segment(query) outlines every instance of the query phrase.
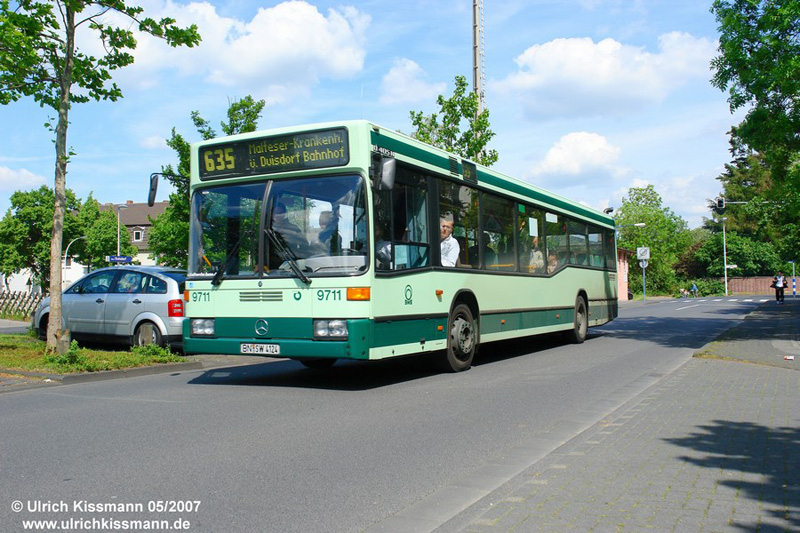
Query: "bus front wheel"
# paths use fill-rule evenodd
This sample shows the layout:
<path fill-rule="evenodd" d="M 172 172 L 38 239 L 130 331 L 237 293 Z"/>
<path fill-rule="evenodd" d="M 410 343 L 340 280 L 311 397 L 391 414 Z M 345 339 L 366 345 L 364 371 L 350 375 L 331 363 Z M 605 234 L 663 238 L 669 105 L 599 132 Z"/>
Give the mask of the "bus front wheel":
<path fill-rule="evenodd" d="M 304 358 L 298 360 L 301 364 L 307 368 L 312 369 L 326 369 L 332 367 L 336 363 L 337 359 L 335 358 Z"/>
<path fill-rule="evenodd" d="M 442 362 L 443 370 L 451 372 L 459 372 L 468 369 L 471 365 L 477 346 L 477 333 L 472 312 L 468 306 L 462 303 L 456 306 L 450 316 L 448 323 L 448 345 Z"/>
<path fill-rule="evenodd" d="M 582 296 L 578 296 L 575 301 L 574 316 L 574 322 L 573 329 L 567 333 L 570 341 L 576 344 L 580 344 L 584 342 L 587 336 L 588 324 L 588 315 L 586 301 Z"/>

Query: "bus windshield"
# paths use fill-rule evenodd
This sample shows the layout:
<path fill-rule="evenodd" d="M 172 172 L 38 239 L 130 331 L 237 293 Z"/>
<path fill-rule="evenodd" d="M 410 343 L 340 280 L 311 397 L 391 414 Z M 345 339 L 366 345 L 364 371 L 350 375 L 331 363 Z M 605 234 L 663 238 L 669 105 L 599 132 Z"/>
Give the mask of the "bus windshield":
<path fill-rule="evenodd" d="M 233 277 L 298 277 L 304 280 L 319 275 L 338 275 L 357 274 L 367 269 L 367 249 L 366 193 L 364 180 L 360 176 L 347 175 L 271 181 L 204 188 L 195 192 L 192 199 L 190 242 L 189 273 L 196 275 L 213 275 L 215 283 Z"/>

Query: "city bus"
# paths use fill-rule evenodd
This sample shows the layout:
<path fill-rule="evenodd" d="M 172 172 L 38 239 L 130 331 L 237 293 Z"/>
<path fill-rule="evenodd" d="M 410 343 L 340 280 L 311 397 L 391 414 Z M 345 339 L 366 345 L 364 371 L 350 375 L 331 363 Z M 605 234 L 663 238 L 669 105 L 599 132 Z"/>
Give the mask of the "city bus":
<path fill-rule="evenodd" d="M 183 345 L 187 353 L 241 354 L 294 359 L 311 368 L 327 368 L 340 359 L 373 360 L 426 353 L 448 372 L 469 369 L 479 345 L 500 340 L 562 331 L 572 342 L 583 343 L 589 327 L 605 324 L 618 315 L 614 221 L 609 215 L 367 121 L 357 120 L 259 131 L 195 143 L 191 146 L 190 234 Z"/>

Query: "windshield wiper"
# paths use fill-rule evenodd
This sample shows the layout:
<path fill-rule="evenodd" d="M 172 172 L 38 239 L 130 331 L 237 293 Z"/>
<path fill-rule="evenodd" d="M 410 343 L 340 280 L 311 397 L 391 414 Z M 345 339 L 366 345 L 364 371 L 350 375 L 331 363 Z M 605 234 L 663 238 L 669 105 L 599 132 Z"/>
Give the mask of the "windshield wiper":
<path fill-rule="evenodd" d="M 292 270 L 297 276 L 302 281 L 307 285 L 311 285 L 311 280 L 303 273 L 291 251 L 286 248 L 280 240 L 280 239 L 272 228 L 267 228 L 264 230 L 267 235 L 280 256 L 283 260 L 287 262 Z"/>
<path fill-rule="evenodd" d="M 250 230 L 245 230 L 229 252 L 224 262 L 220 264 L 211 281 L 212 285 L 216 286 L 220 284 L 224 274 L 233 261 L 233 259 L 237 257 L 238 251 L 246 236 L 253 232 Z"/>

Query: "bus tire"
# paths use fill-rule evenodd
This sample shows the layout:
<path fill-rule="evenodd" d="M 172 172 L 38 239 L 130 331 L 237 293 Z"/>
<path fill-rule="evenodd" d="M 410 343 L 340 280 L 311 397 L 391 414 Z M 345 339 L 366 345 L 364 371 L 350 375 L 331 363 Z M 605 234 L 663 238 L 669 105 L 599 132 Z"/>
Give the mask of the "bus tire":
<path fill-rule="evenodd" d="M 307 368 L 312 369 L 326 369 L 332 367 L 336 363 L 337 359 L 335 358 L 305 358 L 298 360 L 301 364 Z"/>
<path fill-rule="evenodd" d="M 471 309 L 465 303 L 460 303 L 453 309 L 448 321 L 448 330 L 447 348 L 442 359 L 442 369 L 448 372 L 458 372 L 466 370 L 471 366 L 477 347 L 477 332 Z"/>
<path fill-rule="evenodd" d="M 568 332 L 568 337 L 569 341 L 576 344 L 580 344 L 584 342 L 587 336 L 588 326 L 588 314 L 586 300 L 580 295 L 576 297 L 574 312 L 574 322 L 572 330 Z"/>

